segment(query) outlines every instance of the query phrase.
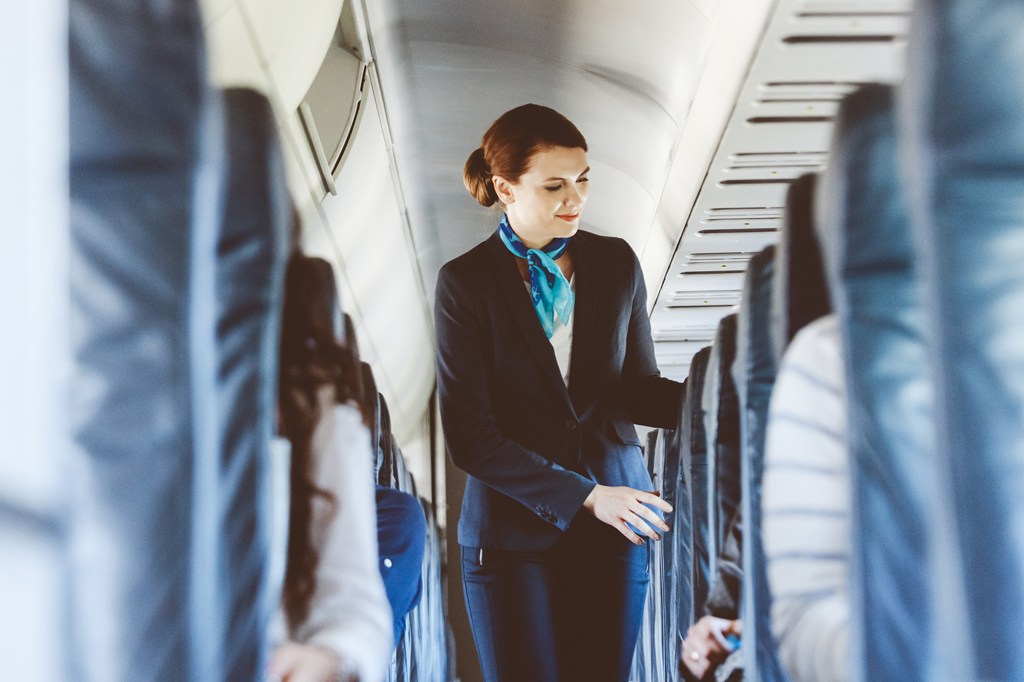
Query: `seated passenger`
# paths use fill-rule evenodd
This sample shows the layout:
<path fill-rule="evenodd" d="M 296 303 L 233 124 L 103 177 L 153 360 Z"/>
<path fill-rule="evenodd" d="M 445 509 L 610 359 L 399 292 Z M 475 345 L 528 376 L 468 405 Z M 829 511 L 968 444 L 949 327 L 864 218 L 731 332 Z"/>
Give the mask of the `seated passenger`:
<path fill-rule="evenodd" d="M 680 670 L 686 680 L 714 680 L 717 669 L 737 647 L 742 634 L 742 623 L 739 619 L 739 608 L 742 578 L 742 521 L 738 508 L 730 523 L 726 540 L 718 557 L 717 574 L 712 580 L 705 609 L 707 614 L 690 627 L 682 644 L 680 655 Z"/>
<path fill-rule="evenodd" d="M 426 540 L 426 520 L 423 509 L 416 497 L 408 493 L 384 486 L 376 486 L 376 507 L 378 527 L 379 567 L 393 616 L 393 635 L 396 646 L 403 635 L 407 615 L 419 603 L 422 592 L 422 571 Z"/>
<path fill-rule="evenodd" d="M 773 596 L 772 627 L 778 642 L 780 657 L 793 682 L 838 682 L 848 679 L 849 620 L 850 616 L 849 567 L 851 548 L 850 509 L 850 479 L 846 435 L 845 387 L 837 319 L 832 314 L 807 326 L 794 338 L 783 359 L 771 400 L 766 440 L 763 497 L 765 549 L 768 575 Z"/>
<path fill-rule="evenodd" d="M 849 633 L 850 487 L 845 430 L 845 389 L 836 317 L 829 315 L 810 324 L 795 337 L 783 358 L 772 394 L 766 438 L 763 488 L 764 538 L 768 574 L 773 597 L 772 628 L 778 642 L 780 658 L 793 682 L 838 682 L 846 680 Z M 680 657 L 689 679 L 712 679 L 713 672 L 735 647 L 727 635 L 741 635 L 741 622 L 736 619 L 741 577 L 738 550 L 743 536 L 736 527 L 719 559 L 719 577 L 713 584 L 707 615 L 689 629 Z"/>
<path fill-rule="evenodd" d="M 323 287 L 306 257 L 294 254 L 288 266 L 282 333 L 279 395 L 280 430 L 291 443 L 290 506 L 286 570 L 277 627 L 288 639 L 274 650 L 268 672 L 271 678 L 285 682 L 381 682 L 385 677 L 393 648 L 390 610 L 379 570 L 370 437 L 358 401 L 354 357 L 336 342 Z"/>

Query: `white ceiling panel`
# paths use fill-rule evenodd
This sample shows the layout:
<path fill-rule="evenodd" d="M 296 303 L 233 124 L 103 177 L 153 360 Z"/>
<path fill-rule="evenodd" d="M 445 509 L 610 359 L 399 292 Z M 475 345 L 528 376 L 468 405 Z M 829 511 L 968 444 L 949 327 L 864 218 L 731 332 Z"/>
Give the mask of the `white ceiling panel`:
<path fill-rule="evenodd" d="M 838 100 L 862 83 L 896 81 L 902 72 L 904 40 L 910 4 L 908 0 L 830 2 L 799 0 L 779 0 L 689 217 L 652 311 L 652 324 L 659 364 L 678 362 L 679 352 L 676 343 L 679 336 L 712 338 L 719 319 L 730 312 L 741 291 L 745 269 L 751 256 L 777 239 L 789 182 L 803 174 L 824 169 Z"/>
<path fill-rule="evenodd" d="M 573 119 L 588 140 L 593 171 L 591 200 L 584 215 L 584 228 L 625 237 L 640 252 L 647 243 L 676 148 L 698 84 L 713 32 L 708 3 L 600 0 L 529 0 L 524 2 L 449 0 L 380 0 L 366 3 L 374 51 L 379 67 L 411 229 L 426 291 L 432 291 L 437 270 L 446 261 L 469 249 L 495 229 L 496 215 L 479 207 L 462 187 L 461 168 L 491 122 L 504 111 L 529 101 L 551 106 Z"/>

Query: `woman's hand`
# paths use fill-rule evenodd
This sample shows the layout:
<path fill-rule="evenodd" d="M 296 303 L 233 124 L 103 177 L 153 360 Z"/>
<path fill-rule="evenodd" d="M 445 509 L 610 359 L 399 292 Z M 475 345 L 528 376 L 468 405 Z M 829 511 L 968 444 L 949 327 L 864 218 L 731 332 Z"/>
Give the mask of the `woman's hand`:
<path fill-rule="evenodd" d="M 631 530 L 627 524 L 631 524 L 643 534 L 656 540 L 661 540 L 661 535 L 654 528 L 667 532 L 671 529 L 655 512 L 644 505 L 652 505 L 667 513 L 672 512 L 672 506 L 653 493 L 646 492 L 627 487 L 616 487 L 596 485 L 582 505 L 599 520 L 615 528 L 634 544 L 642 545 L 644 540 Z"/>
<path fill-rule="evenodd" d="M 709 671 L 713 671 L 736 648 L 725 639 L 729 635 L 742 636 L 742 622 L 738 620 L 729 620 L 705 615 L 695 624 L 691 626 L 682 644 L 680 655 L 680 669 L 689 672 L 689 679 L 701 680 Z"/>
<path fill-rule="evenodd" d="M 336 652 L 325 647 L 314 645 L 301 644 L 293 641 L 289 641 L 277 647 L 272 657 L 268 670 L 268 678 L 274 682 L 358 682 L 358 677 Z"/>

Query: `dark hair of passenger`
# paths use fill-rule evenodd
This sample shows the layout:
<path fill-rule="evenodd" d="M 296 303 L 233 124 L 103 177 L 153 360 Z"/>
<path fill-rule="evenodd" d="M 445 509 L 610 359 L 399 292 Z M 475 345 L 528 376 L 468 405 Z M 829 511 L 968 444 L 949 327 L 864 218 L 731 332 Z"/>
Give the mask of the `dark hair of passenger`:
<path fill-rule="evenodd" d="M 587 146 L 585 139 L 575 125 L 564 116 L 551 108 L 535 104 L 524 104 L 505 113 L 497 119 L 483 135 L 481 147 L 472 152 L 464 166 L 463 177 L 466 188 L 480 204 L 489 207 L 498 202 L 498 197 L 493 186 L 492 177 L 496 175 L 514 183 L 527 171 L 531 158 L 536 152 L 553 147 L 581 148 L 586 152 Z"/>
<path fill-rule="evenodd" d="M 318 392 L 327 385 L 334 385 L 336 402 L 356 401 L 365 422 L 365 414 L 358 363 L 354 353 L 336 340 L 330 308 L 335 299 L 330 287 L 334 285 L 318 271 L 316 260 L 296 252 L 291 256 L 287 268 L 281 338 L 278 398 L 281 434 L 291 442 L 290 505 L 286 572 L 283 590 L 283 606 L 289 624 L 294 628 L 308 616 L 311 601 L 316 589 L 316 572 L 320 557 L 310 538 L 314 498 L 319 496 L 328 501 L 334 511 L 340 502 L 315 484 L 312 437 L 321 415 Z"/>

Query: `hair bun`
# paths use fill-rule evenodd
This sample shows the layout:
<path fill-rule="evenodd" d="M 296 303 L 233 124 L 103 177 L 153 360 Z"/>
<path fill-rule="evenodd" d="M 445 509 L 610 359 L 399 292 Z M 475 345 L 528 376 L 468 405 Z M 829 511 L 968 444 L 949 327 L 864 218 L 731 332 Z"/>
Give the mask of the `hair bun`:
<path fill-rule="evenodd" d="M 471 153 L 464 167 L 463 178 L 465 187 L 474 198 L 485 207 L 493 206 L 498 200 L 491 178 L 491 173 L 485 157 L 483 149 L 479 147 Z"/>

